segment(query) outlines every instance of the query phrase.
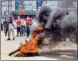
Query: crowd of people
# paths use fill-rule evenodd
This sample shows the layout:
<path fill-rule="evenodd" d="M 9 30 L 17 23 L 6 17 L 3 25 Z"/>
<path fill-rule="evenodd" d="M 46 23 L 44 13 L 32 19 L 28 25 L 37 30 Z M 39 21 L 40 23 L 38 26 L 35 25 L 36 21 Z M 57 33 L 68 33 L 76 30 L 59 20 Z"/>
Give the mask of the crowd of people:
<path fill-rule="evenodd" d="M 1 23 L 1 30 L 4 31 L 6 37 L 7 35 L 8 37 L 7 41 L 8 40 L 11 40 L 11 34 L 12 32 L 13 40 L 15 40 L 14 29 L 18 30 L 17 31 L 17 37 L 22 36 L 24 36 L 29 37 L 30 33 L 30 28 L 33 22 L 33 20 L 32 22 L 33 18 L 28 16 L 25 18 L 21 18 L 19 15 L 15 21 L 12 17 L 9 17 L 5 20 L 2 22 Z"/>

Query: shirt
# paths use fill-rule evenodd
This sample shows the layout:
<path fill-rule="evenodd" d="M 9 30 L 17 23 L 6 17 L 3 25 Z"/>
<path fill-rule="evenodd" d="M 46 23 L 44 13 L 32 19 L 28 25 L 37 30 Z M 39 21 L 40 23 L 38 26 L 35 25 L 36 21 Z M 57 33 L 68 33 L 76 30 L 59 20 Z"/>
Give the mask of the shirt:
<path fill-rule="evenodd" d="M 21 25 L 24 26 L 26 25 L 26 21 L 25 20 L 21 20 Z"/>
<path fill-rule="evenodd" d="M 13 29 L 14 27 L 12 23 L 9 23 L 9 29 Z"/>
<path fill-rule="evenodd" d="M 21 20 L 18 20 L 16 21 L 17 27 L 21 27 Z"/>
<path fill-rule="evenodd" d="M 31 24 L 32 23 L 32 19 L 31 18 L 27 18 L 29 19 L 26 19 L 26 27 L 29 27 Z"/>

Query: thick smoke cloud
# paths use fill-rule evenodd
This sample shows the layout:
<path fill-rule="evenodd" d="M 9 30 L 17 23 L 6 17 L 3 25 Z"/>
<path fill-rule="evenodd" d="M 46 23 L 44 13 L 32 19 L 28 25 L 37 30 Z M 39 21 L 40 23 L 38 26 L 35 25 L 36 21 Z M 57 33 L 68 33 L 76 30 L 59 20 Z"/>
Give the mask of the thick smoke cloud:
<path fill-rule="evenodd" d="M 43 32 L 43 34 L 45 38 L 45 35 L 47 35 L 46 37 L 51 38 L 53 41 L 54 39 L 60 40 L 61 41 L 60 39 L 62 38 L 63 35 L 64 37 L 67 38 L 66 34 L 67 35 L 66 33 L 69 33 L 69 37 L 70 37 L 70 35 L 77 29 L 77 12 L 73 10 L 70 11 L 65 9 L 59 9 L 59 8 L 58 9 L 51 9 L 49 7 L 42 7 L 39 12 L 39 14 L 38 14 L 38 18 L 37 18 L 40 24 L 44 26 L 45 29 L 45 31 Z M 67 31 L 67 29 L 69 30 Z M 65 31 L 63 32 L 63 31 Z M 48 30 L 47 29 L 48 29 Z M 65 36 L 66 36 L 66 37 Z"/>
<path fill-rule="evenodd" d="M 65 17 L 66 12 L 67 14 L 66 10 L 58 9 L 56 9 L 52 11 L 46 24 L 45 28 L 51 28 L 52 24 L 56 23 L 56 22 L 60 23 L 58 22 L 61 21 L 63 17 L 64 15 Z"/>
<path fill-rule="evenodd" d="M 71 26 L 75 28 L 77 28 L 77 15 L 73 10 L 71 13 L 70 11 L 68 15 L 65 15 L 65 16 L 62 22 L 61 27 L 61 28 L 65 28 L 69 26 Z"/>
<path fill-rule="evenodd" d="M 45 26 L 46 22 L 47 22 L 51 12 L 52 11 L 50 7 L 46 6 L 45 6 L 41 7 L 41 8 L 37 16 L 38 20 L 41 25 Z"/>

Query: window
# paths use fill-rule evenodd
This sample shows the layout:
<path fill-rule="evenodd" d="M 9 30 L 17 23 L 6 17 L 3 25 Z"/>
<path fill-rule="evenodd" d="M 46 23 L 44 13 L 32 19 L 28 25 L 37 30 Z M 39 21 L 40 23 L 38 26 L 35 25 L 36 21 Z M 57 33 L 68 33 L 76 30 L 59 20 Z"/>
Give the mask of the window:
<path fill-rule="evenodd" d="M 57 8 L 58 6 L 58 1 L 47 1 L 47 6 L 48 6 L 52 8 Z"/>
<path fill-rule="evenodd" d="M 4 15 L 4 11 L 7 16 L 11 11 L 15 10 L 15 1 L 2 1 L 2 15 Z"/>
<path fill-rule="evenodd" d="M 6 5 L 3 3 L 5 5 L 2 5 L 2 14 L 3 16 L 5 11 L 5 14 L 8 14 L 8 5 Z"/>
<path fill-rule="evenodd" d="M 8 1 L 2 1 L 2 6 L 7 6 L 8 5 Z"/>
<path fill-rule="evenodd" d="M 12 7 L 15 7 L 15 1 L 12 1 Z"/>

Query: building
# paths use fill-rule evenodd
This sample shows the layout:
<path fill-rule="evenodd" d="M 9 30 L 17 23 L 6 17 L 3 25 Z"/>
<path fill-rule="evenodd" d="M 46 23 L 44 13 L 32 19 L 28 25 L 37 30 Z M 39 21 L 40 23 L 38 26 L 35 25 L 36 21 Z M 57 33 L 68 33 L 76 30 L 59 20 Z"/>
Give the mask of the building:
<path fill-rule="evenodd" d="M 35 0 L 29 0 L 31 1 L 25 0 L 2 0 L 1 4 L 2 3 L 1 5 L 2 7 L 1 6 L 2 10 L 1 9 L 2 13 L 1 11 L 2 18 L 6 18 L 9 14 L 10 16 L 10 13 L 12 13 L 16 15 L 36 15 L 37 10 L 43 5 L 46 5 L 52 8 L 52 9 L 57 8 L 63 8 L 64 9 L 65 7 L 66 10 L 70 8 L 73 8 L 77 6 L 77 3 L 76 5 L 77 2 L 74 2 L 70 1 L 72 2 L 68 1 L 51 1 L 53 0 L 49 1 L 51 0 L 48 1 L 44 0 L 46 1 L 41 1 L 37 0 L 39 1 Z"/>

